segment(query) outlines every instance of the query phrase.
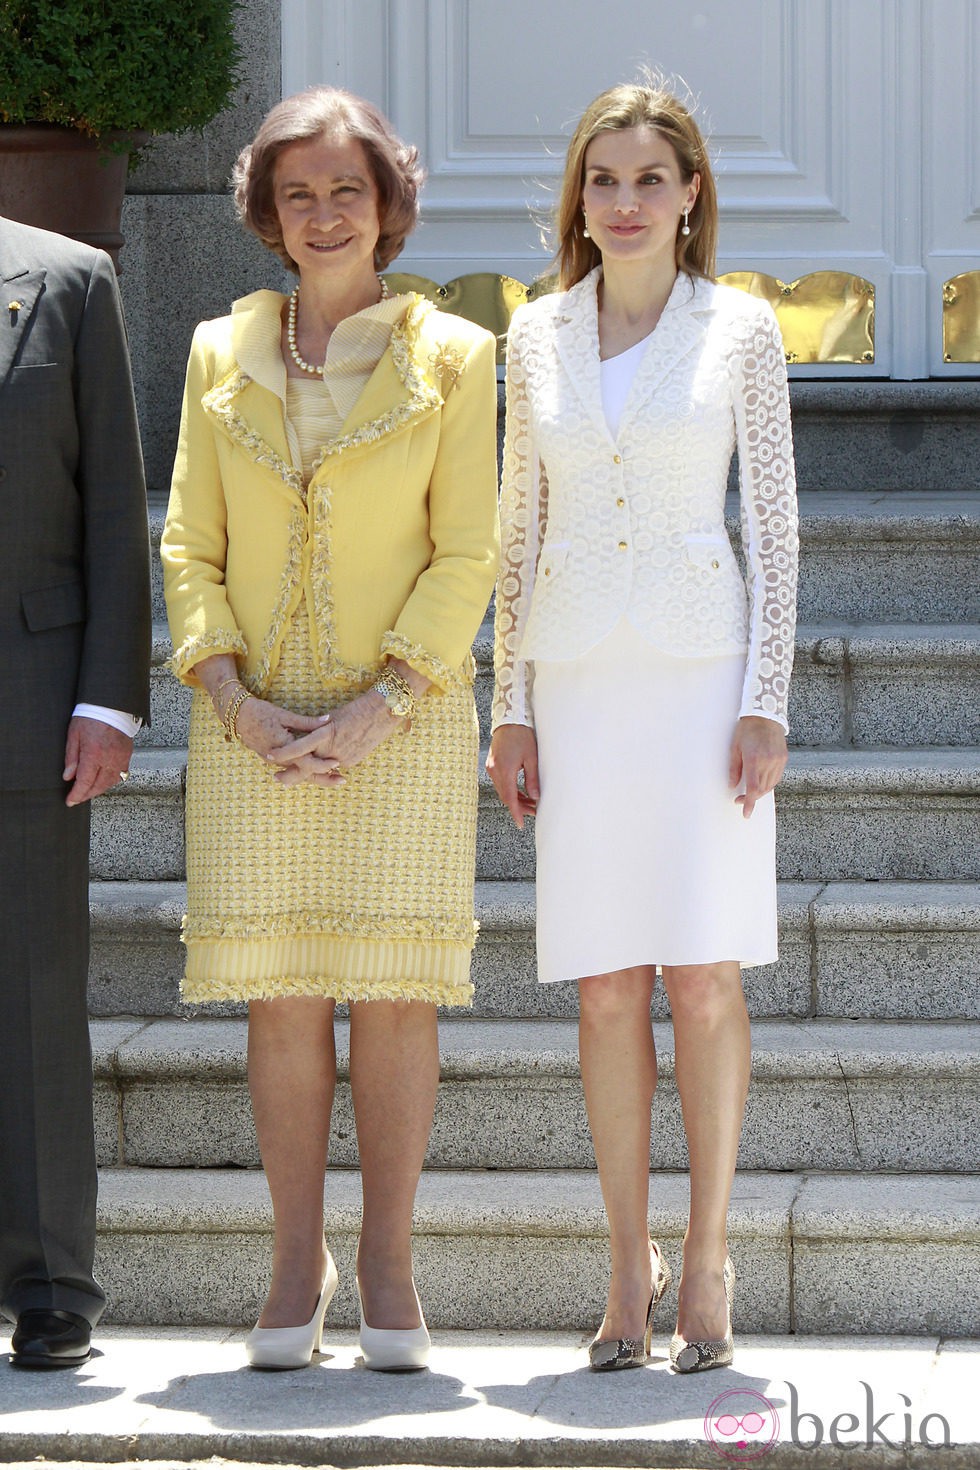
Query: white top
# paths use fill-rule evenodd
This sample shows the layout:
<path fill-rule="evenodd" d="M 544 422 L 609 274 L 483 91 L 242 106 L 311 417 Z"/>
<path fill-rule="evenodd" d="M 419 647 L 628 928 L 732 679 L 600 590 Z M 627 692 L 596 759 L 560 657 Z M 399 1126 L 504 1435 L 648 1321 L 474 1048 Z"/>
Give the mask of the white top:
<path fill-rule="evenodd" d="M 617 437 L 620 418 L 636 373 L 652 334 L 648 336 L 623 352 L 601 362 L 600 369 L 602 407 L 611 435 Z"/>
<path fill-rule="evenodd" d="M 630 365 L 600 362 L 596 269 L 575 286 L 519 307 L 510 322 L 507 363 L 507 412 L 501 494 L 502 563 L 496 603 L 494 724 L 533 724 L 533 662 L 579 658 L 601 641 L 624 616 L 650 644 L 676 657 L 703 658 L 739 653 L 746 659 L 740 715 L 760 715 L 786 725 L 786 705 L 794 649 L 797 525 L 789 398 L 784 350 L 772 307 L 746 293 L 679 273 L 660 320 L 642 352 L 613 438 L 604 408 L 603 378 Z M 725 502 L 730 460 L 738 447 L 744 579 L 725 531 Z"/>

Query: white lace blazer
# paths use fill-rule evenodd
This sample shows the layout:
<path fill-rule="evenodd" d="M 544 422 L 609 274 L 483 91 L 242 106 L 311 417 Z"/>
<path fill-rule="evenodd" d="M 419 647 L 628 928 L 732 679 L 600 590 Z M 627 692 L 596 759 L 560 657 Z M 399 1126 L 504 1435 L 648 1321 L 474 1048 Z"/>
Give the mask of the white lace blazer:
<path fill-rule="evenodd" d="M 798 541 L 794 469 L 786 365 L 780 334 L 771 307 L 743 292 L 680 274 L 636 372 L 614 440 L 602 411 L 595 270 L 569 291 L 543 297 L 515 312 L 508 337 L 507 408 L 501 503 L 503 547 L 496 602 L 494 723 L 532 724 L 533 661 L 576 658 L 597 644 L 625 614 L 640 633 L 667 653 L 691 658 L 746 652 L 746 669 L 740 713 L 771 717 L 786 728 L 787 693 L 793 662 Z M 739 451 L 742 540 L 747 568 L 744 581 L 725 531 L 724 508 L 729 465 L 736 443 Z"/>

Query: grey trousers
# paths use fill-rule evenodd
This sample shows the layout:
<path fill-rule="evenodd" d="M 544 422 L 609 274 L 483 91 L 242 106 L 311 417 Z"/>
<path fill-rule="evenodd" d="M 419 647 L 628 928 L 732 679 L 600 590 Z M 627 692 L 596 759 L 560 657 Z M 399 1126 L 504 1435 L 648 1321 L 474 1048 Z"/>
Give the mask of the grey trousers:
<path fill-rule="evenodd" d="M 31 1308 L 71 1311 L 96 1324 L 106 1300 L 93 1277 L 97 1183 L 93 1130 L 92 1073 L 86 997 L 89 938 L 88 887 L 89 804 L 67 809 L 64 786 L 52 791 L 0 791 L 0 1312 L 11 1320 Z"/>

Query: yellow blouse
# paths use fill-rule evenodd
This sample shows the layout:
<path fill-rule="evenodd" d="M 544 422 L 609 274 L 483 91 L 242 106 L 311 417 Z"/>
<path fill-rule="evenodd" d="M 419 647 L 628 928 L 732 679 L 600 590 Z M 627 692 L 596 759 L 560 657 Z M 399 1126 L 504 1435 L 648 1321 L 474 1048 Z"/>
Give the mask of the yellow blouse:
<path fill-rule="evenodd" d="M 323 382 L 314 379 L 304 380 L 289 378 L 286 385 L 286 429 L 292 448 L 295 439 L 293 459 L 302 470 L 305 484 L 311 479 L 315 462 L 322 446 L 336 437 L 343 420 Z"/>

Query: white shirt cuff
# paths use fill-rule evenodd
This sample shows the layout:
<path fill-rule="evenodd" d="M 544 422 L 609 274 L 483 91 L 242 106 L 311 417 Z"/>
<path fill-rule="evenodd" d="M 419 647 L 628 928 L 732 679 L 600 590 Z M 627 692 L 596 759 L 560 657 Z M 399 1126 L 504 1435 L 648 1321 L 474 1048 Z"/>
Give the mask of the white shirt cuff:
<path fill-rule="evenodd" d="M 87 703 L 78 703 L 73 710 L 73 717 L 78 716 L 100 721 L 114 728 L 130 738 L 134 738 L 142 726 L 142 720 L 126 712 Z"/>

